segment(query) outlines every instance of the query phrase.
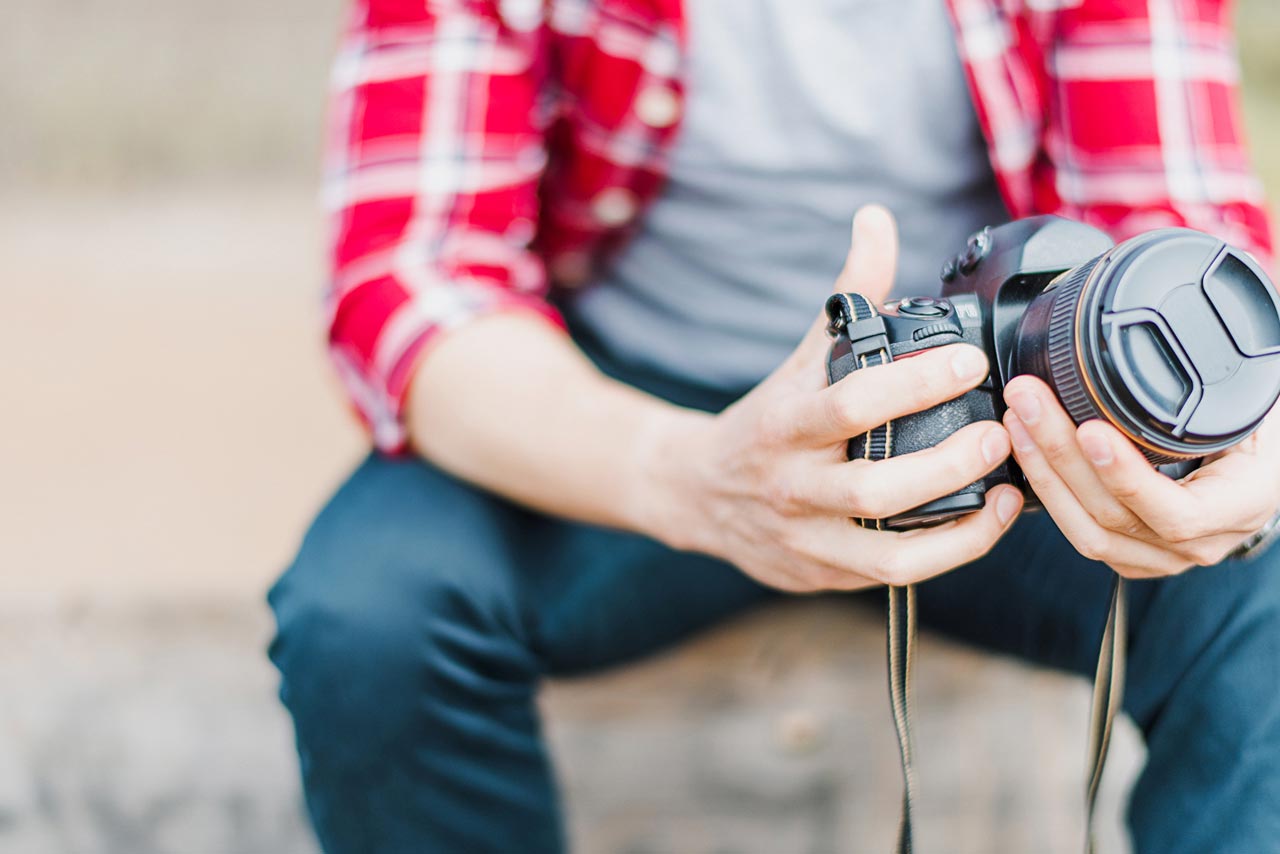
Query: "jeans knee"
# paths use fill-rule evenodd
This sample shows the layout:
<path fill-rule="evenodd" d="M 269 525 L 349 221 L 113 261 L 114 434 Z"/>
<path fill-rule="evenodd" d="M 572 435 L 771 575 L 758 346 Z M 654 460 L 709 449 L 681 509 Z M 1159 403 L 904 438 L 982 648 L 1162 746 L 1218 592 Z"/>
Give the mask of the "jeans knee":
<path fill-rule="evenodd" d="M 312 591 L 290 589 L 287 582 L 277 586 L 271 598 L 279 626 L 269 654 L 281 673 L 280 697 L 293 716 L 300 747 L 308 751 L 321 750 L 331 757 L 356 758 L 375 753 L 406 725 L 412 713 L 413 687 L 419 680 L 419 664 L 413 660 L 414 642 L 401 614 L 388 613 L 368 602 Z"/>
<path fill-rule="evenodd" d="M 374 602 L 368 597 L 278 591 L 274 597 L 279 629 L 270 654 L 281 673 L 281 698 L 294 716 L 300 747 L 324 751 L 332 758 L 355 761 L 375 755 L 399 738 L 451 709 L 483 706 L 491 701 L 531 696 L 538 671 L 526 646 L 499 612 L 498 603 L 479 595 L 473 586 L 459 583 L 457 574 L 424 571 L 423 583 L 410 595 L 391 595 Z"/>
<path fill-rule="evenodd" d="M 489 531 L 449 525 L 437 530 L 419 507 L 399 518 L 395 509 L 371 517 L 330 506 L 311 529 L 294 563 L 269 594 L 278 627 L 269 655 L 281 673 L 281 698 L 293 716 L 300 750 L 333 762 L 360 762 L 385 750 L 398 739 L 426 727 L 446 709 L 521 694 L 531 696 L 537 672 L 523 630 L 514 567 L 507 565 L 505 546 L 494 542 Z M 346 502 L 366 509 L 370 502 Z"/>

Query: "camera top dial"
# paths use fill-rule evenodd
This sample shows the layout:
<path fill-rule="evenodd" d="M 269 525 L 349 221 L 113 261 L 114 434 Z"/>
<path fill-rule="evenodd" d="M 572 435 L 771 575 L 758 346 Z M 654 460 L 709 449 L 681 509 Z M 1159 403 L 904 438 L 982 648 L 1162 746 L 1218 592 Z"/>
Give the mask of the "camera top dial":
<path fill-rule="evenodd" d="M 920 351 L 947 344 L 959 343 L 963 340 L 964 328 L 956 308 L 948 299 L 916 296 L 890 301 L 882 307 L 881 312 L 885 322 L 891 352 L 894 358 L 901 358 Z"/>

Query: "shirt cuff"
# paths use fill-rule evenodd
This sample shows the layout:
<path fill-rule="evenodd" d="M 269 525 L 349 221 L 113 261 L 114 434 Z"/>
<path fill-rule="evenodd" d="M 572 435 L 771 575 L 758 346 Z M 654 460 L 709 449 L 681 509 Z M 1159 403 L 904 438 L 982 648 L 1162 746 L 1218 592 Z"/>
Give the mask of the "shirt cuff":
<path fill-rule="evenodd" d="M 498 312 L 531 312 L 561 329 L 566 328 L 562 315 L 542 298 L 488 286 L 476 285 L 444 288 L 423 292 L 400 306 L 388 318 L 378 333 L 376 346 L 368 357 L 362 357 L 357 349 L 337 340 L 330 341 L 330 353 L 347 394 L 378 450 L 390 454 L 402 454 L 408 451 L 408 435 L 405 419 L 405 409 L 409 388 L 415 372 L 442 334 L 461 327 L 479 317 Z"/>

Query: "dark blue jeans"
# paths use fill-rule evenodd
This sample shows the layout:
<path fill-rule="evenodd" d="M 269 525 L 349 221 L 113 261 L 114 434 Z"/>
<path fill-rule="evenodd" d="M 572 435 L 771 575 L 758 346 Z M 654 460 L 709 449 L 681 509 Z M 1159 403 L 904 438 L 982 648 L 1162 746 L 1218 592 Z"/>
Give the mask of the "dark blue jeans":
<path fill-rule="evenodd" d="M 367 459 L 318 516 L 294 563 L 269 594 L 280 628 L 269 654 L 282 673 L 282 698 L 294 718 L 308 808 L 322 844 L 329 854 L 559 852 L 565 842 L 552 774 L 540 734 L 533 697 L 542 676 L 580 673 L 635 659 L 776 595 L 716 559 L 673 552 L 643 537 L 575 524 L 533 513 L 469 486 L 418 460 Z M 1129 815 L 1137 852 L 1258 852 L 1280 850 L 1280 553 L 1278 549 L 1254 561 L 1197 570 L 1176 578 L 1133 584 L 1127 712 L 1145 735 L 1150 758 L 1133 794 Z M 1110 577 L 1107 568 L 1078 556 L 1043 513 L 1023 518 L 987 557 L 919 587 L 922 623 L 959 639 L 1055 668 L 1091 675 L 1107 604 Z M 711 409 L 725 404 L 723 397 L 654 381 L 636 382 L 679 402 Z"/>

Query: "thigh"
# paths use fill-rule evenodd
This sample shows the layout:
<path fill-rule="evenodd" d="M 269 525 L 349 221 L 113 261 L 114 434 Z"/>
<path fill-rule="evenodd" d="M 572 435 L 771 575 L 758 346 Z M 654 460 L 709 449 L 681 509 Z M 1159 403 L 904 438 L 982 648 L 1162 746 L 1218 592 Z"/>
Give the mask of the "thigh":
<path fill-rule="evenodd" d="M 326 767 L 348 769 L 363 765 L 395 744 L 414 739 L 422 726 L 423 697 L 446 698 L 454 705 L 488 705 L 498 684 L 511 699 L 531 698 L 541 667 L 533 654 L 516 564 L 508 543 L 521 522 L 516 514 L 433 468 L 411 460 L 369 457 L 339 489 L 310 527 L 293 563 L 268 594 L 279 627 L 269 655 L 282 673 L 281 697 L 294 715 L 300 748 L 324 755 Z"/>
<path fill-rule="evenodd" d="M 655 651 L 780 594 L 761 585 L 731 565 L 703 555 L 674 551 L 646 537 L 574 524 L 559 528 L 555 542 L 536 550 L 533 583 L 538 615 L 535 637 L 550 672 L 567 675 L 615 664 Z"/>
<path fill-rule="evenodd" d="M 514 509 L 413 458 L 390 458 L 372 454 L 361 464 L 324 507 L 306 533 L 295 561 L 268 595 L 282 624 L 297 615 L 336 626 L 357 620 L 391 634 L 412 632 L 421 626 L 429 608 L 462 607 L 483 614 L 486 623 L 521 638 L 527 634 L 516 558 L 509 545 L 524 523 Z M 388 639 L 389 647 L 400 642 L 403 638 Z"/>
<path fill-rule="evenodd" d="M 619 663 L 656 650 L 772 595 L 730 565 L 703 556 L 676 552 L 646 537 L 566 521 L 530 511 L 464 482 L 417 458 L 391 458 L 371 455 L 344 484 L 311 526 L 295 563 L 274 588 L 270 597 L 282 627 L 292 622 L 326 623 L 311 630 L 293 633 L 340 646 L 332 627 L 358 623 L 361 636 L 390 651 L 408 647 L 402 642 L 444 619 L 464 619 L 478 631 L 522 648 L 538 672 L 570 673 Z"/>

